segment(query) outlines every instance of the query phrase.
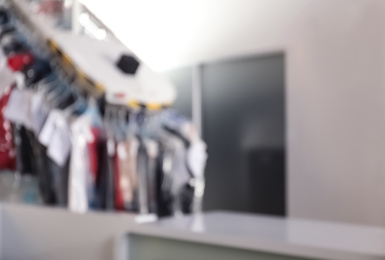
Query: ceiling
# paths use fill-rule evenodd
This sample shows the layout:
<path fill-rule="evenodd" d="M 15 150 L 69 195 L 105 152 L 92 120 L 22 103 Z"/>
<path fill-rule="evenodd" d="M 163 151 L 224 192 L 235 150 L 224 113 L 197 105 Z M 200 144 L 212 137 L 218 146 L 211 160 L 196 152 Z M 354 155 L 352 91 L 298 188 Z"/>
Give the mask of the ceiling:
<path fill-rule="evenodd" d="M 286 40 L 290 34 L 290 28 L 300 13 L 304 11 L 311 0 L 292 0 L 288 1 L 276 0 L 187 0 L 183 1 L 177 0 L 111 0 L 107 2 L 102 0 L 81 0 L 93 12 L 134 52 L 152 68 L 159 71 L 181 66 L 234 56 L 281 50 L 285 47 Z"/>

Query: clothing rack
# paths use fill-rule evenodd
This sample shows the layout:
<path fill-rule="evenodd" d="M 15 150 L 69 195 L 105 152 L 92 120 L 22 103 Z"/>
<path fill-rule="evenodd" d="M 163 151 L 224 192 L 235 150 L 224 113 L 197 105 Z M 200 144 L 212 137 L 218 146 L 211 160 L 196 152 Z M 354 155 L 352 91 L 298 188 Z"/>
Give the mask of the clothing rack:
<path fill-rule="evenodd" d="M 117 41 L 111 40 L 101 41 L 59 30 L 47 25 L 55 25 L 48 16 L 27 13 L 30 7 L 26 0 L 8 0 L 8 10 L 3 12 L 13 11 L 13 20 L 0 22 L 0 46 L 4 59 L 16 77 L 10 86 L 1 81 L 0 143 L 4 141 L 8 145 L 2 150 L 4 162 L 0 162 L 0 170 L 16 169 L 19 177 L 28 176 L 37 179 L 42 202 L 47 205 L 66 207 L 75 212 L 83 213 L 89 210 L 127 211 L 142 215 L 155 214 L 159 217 L 177 215 L 200 211 L 204 187 L 204 169 L 206 157 L 206 147 L 190 121 L 169 109 L 167 103 L 175 98 L 174 88 L 142 63 L 133 75 L 128 75 L 119 70 L 115 63 L 121 54 L 131 54 L 127 48 Z M 12 31 L 6 31 L 7 26 L 14 27 Z M 0 72 L 11 73 L 3 67 Z"/>
<path fill-rule="evenodd" d="M 132 108 L 144 107 L 150 110 L 157 110 L 171 106 L 176 97 L 176 92 L 174 86 L 167 80 L 160 75 L 154 72 L 148 67 L 125 46 L 116 39 L 108 39 L 101 41 L 93 39 L 66 31 L 60 30 L 55 27 L 55 22 L 51 17 L 38 15 L 32 11 L 30 3 L 26 0 L 6 0 L 7 3 L 14 12 L 19 20 L 21 21 L 37 34 L 41 42 L 49 47 L 51 53 L 74 80 L 80 86 L 96 95 L 105 95 L 106 101 L 112 104 L 117 104 L 126 105 Z M 134 57 L 140 64 L 137 72 L 133 75 L 128 75 L 121 72 L 116 65 L 118 60 L 122 54 L 127 54 Z M 84 8 L 85 12 L 90 12 L 88 9 Z M 89 67 L 88 64 L 95 64 Z"/>

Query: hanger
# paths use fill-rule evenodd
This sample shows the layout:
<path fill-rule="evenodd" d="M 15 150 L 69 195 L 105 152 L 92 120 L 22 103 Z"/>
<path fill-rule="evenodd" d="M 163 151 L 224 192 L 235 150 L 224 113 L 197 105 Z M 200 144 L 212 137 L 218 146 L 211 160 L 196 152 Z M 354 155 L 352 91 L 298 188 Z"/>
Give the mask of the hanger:
<path fill-rule="evenodd" d="M 64 111 L 67 116 L 72 115 L 78 115 L 83 114 L 86 110 L 88 106 L 88 104 L 87 100 L 78 93 L 77 92 L 73 90 L 72 92 L 74 99 L 75 97 L 75 102 L 74 102 L 65 109 L 65 111 Z"/>
<path fill-rule="evenodd" d="M 56 74 L 52 72 L 44 78 L 34 84 L 35 89 L 39 92 L 45 93 L 44 92 L 49 90 L 50 86 L 51 88 L 57 80 L 58 80 Z"/>
<path fill-rule="evenodd" d="M 88 106 L 87 111 L 92 119 L 92 124 L 94 127 L 101 128 L 103 127 L 103 121 L 97 101 L 94 97 L 88 97 L 86 101 L 88 101 Z"/>
<path fill-rule="evenodd" d="M 65 84 L 63 82 L 59 82 L 59 83 L 56 88 L 55 88 L 47 95 L 47 99 L 54 107 L 63 109 L 67 107 L 70 105 L 67 101 L 71 99 L 72 93 L 71 89 Z"/>
<path fill-rule="evenodd" d="M 49 65 L 49 63 L 44 60 L 40 59 L 39 59 L 35 61 L 35 63 L 30 66 L 26 67 L 22 69 L 23 74 L 26 76 L 25 81 L 26 86 L 30 86 L 37 83 L 43 79 L 51 75 L 52 71 Z"/>
<path fill-rule="evenodd" d="M 45 78 L 37 84 L 37 90 L 47 97 L 49 94 L 50 93 L 56 89 L 60 83 L 59 79 L 55 76 L 57 75 L 53 73 L 54 76 L 49 76 L 46 78 Z"/>
<path fill-rule="evenodd" d="M 189 147 L 191 143 L 190 144 L 190 140 L 189 140 L 178 131 L 177 130 L 166 125 L 164 125 L 162 126 L 164 130 L 165 130 L 174 136 L 180 139 L 183 143 L 186 149 L 187 148 Z"/>
<path fill-rule="evenodd" d="M 182 141 L 184 145 L 186 150 L 190 147 L 191 143 L 189 139 L 188 139 L 184 136 L 177 130 L 165 124 L 163 124 L 162 127 L 163 129 L 172 135 L 176 137 Z M 190 167 L 186 156 L 185 161 L 185 163 L 187 171 L 191 178 L 192 179 L 196 178 L 195 177 Z"/>

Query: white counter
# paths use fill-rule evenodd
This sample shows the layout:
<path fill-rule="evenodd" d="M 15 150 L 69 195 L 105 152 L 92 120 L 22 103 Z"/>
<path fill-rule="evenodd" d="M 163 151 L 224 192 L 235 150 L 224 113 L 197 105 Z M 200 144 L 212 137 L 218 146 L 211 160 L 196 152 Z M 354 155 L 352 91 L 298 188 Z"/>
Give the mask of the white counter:
<path fill-rule="evenodd" d="M 288 219 L 250 215 L 218 212 L 198 216 L 164 220 L 156 223 L 132 226 L 131 234 L 157 237 L 197 243 L 228 247 L 289 256 L 320 259 L 343 260 L 374 260 L 385 259 L 385 228 L 325 222 L 294 219 Z"/>
<path fill-rule="evenodd" d="M 139 224 L 147 219 L 138 219 L 136 215 L 93 212 L 82 215 L 74 214 L 66 210 L 22 205 L 0 204 L 0 259 L 34 259 L 45 260 L 80 259 L 84 260 L 93 259 L 128 259 L 127 251 L 137 237 L 141 241 L 153 241 L 157 242 L 165 240 L 178 241 L 167 243 L 173 246 L 186 241 L 188 245 L 180 250 L 189 249 L 189 244 L 198 244 L 205 248 L 218 245 L 216 253 L 223 248 L 245 250 L 275 255 L 324 260 L 385 260 L 385 228 L 292 219 L 288 220 L 282 218 L 266 217 L 254 215 L 227 213 L 210 213 L 177 219 L 167 219 L 152 223 Z M 157 247 L 166 252 L 167 248 L 158 247 Z M 125 253 L 120 252 L 121 248 L 125 249 Z M 274 257 L 270 259 L 283 259 Z M 148 246 L 144 249 L 151 250 Z"/>

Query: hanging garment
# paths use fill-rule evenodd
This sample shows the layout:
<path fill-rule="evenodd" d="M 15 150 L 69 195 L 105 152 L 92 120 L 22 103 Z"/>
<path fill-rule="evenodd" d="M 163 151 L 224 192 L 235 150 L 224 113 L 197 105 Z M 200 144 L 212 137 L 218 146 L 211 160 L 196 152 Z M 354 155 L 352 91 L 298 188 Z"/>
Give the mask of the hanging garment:
<path fill-rule="evenodd" d="M 96 185 L 97 197 L 98 205 L 100 209 L 112 210 L 114 208 L 113 177 L 113 168 L 111 163 L 110 156 L 108 149 L 108 142 L 106 138 L 102 136 L 98 143 L 98 158 L 100 158 L 99 163 Z"/>
<path fill-rule="evenodd" d="M 72 140 L 72 145 L 70 163 L 68 204 L 70 210 L 79 213 L 85 213 L 89 208 L 89 201 L 93 198 L 90 198 L 90 190 L 89 186 L 92 185 L 93 176 L 91 172 L 90 159 L 87 143 L 93 139 L 90 127 L 90 122 L 88 116 L 80 116 L 71 124 Z"/>
<path fill-rule="evenodd" d="M 67 207 L 68 205 L 68 184 L 69 174 L 68 176 L 69 168 L 69 157 L 67 160 L 64 165 L 60 166 L 55 162 L 49 158 L 48 159 L 49 171 L 51 175 L 53 188 L 55 196 L 55 205 L 58 206 L 63 207 Z"/>
<path fill-rule="evenodd" d="M 102 129 L 97 127 L 91 127 L 91 133 L 92 137 L 87 141 L 87 145 L 89 158 L 90 172 L 92 184 L 89 193 L 93 194 L 89 196 L 93 197 L 92 198 L 89 203 L 89 206 L 96 209 L 105 207 L 105 202 L 101 202 L 105 195 L 105 191 L 104 187 L 106 184 L 104 177 L 107 173 L 105 172 L 107 171 L 105 159 L 107 158 L 107 154 L 105 150 L 104 152 L 105 140 L 104 133 Z M 102 180 L 103 184 L 100 183 Z"/>
<path fill-rule="evenodd" d="M 189 208 L 194 212 L 198 213 L 202 211 L 202 205 L 205 186 L 204 170 L 206 165 L 207 158 L 206 145 L 203 141 L 199 139 L 194 139 L 191 144 L 187 151 L 187 155 L 186 162 L 190 170 L 194 176 L 194 190 L 193 205 Z"/>
<path fill-rule="evenodd" d="M 24 175 L 36 175 L 36 170 L 37 166 L 36 163 L 36 159 L 34 156 L 33 150 L 31 142 L 31 133 L 29 133 L 25 127 L 20 124 L 14 124 L 14 136 L 16 151 L 17 171 Z"/>
<path fill-rule="evenodd" d="M 3 113 L 0 113 L 0 170 L 4 170 L 7 169 L 12 170 L 16 170 L 16 154 L 14 144 L 14 140 L 12 127 L 10 122 L 4 117 Z M 11 94 L 12 87 L 8 87 L 3 93 L 0 99 L 0 111 L 4 111 L 4 109 L 7 105 Z"/>
<path fill-rule="evenodd" d="M 98 208 L 100 205 L 100 198 L 97 193 L 98 192 L 97 187 L 99 169 L 102 165 L 101 161 L 102 159 L 100 156 L 101 143 L 104 139 L 105 134 L 103 128 L 103 122 L 99 110 L 95 101 L 91 99 L 88 103 L 88 106 L 83 116 L 87 117 L 89 121 L 89 136 L 87 139 L 87 145 L 89 158 L 89 162 L 90 168 L 89 167 L 90 181 L 88 187 L 88 192 L 89 208 Z"/>
<path fill-rule="evenodd" d="M 39 136 L 40 143 L 46 147 L 45 153 L 47 158 L 45 158 L 43 164 L 46 165 L 49 174 L 48 181 L 48 185 L 52 185 L 54 194 L 53 203 L 60 206 L 67 206 L 68 198 L 68 168 L 71 149 L 71 135 L 66 114 L 62 110 L 53 109 L 50 113 Z M 47 193 L 51 196 L 51 191 Z"/>
<path fill-rule="evenodd" d="M 47 149 L 38 141 L 34 135 L 32 135 L 31 139 L 33 143 L 33 154 L 36 161 L 36 167 L 37 177 L 39 181 L 39 186 L 44 204 L 65 207 L 67 206 L 68 196 L 68 182 L 69 160 L 62 166 L 60 166 L 50 158 L 47 155 Z"/>
<path fill-rule="evenodd" d="M 8 119 L 10 121 L 16 124 L 26 126 L 29 119 L 30 103 L 32 98 L 33 92 L 29 90 L 23 89 L 25 90 L 21 90 L 17 88 L 13 88 L 13 89 L 6 107 L 5 107 L 3 111 L 4 117 Z"/>
<path fill-rule="evenodd" d="M 92 127 L 90 128 L 91 132 L 91 137 L 87 142 L 87 146 L 89 157 L 90 172 L 92 179 L 93 182 L 96 183 L 98 173 L 99 163 L 100 165 L 99 158 L 99 151 L 98 153 L 99 145 L 99 141 L 101 137 L 101 129 L 95 128 L 96 127 Z"/>
<path fill-rule="evenodd" d="M 158 156 L 159 152 L 159 148 L 157 142 L 151 139 L 145 139 L 144 142 L 148 155 L 147 177 L 147 191 L 149 212 L 152 213 L 156 213 L 157 211 L 156 198 L 156 160 Z"/>
<path fill-rule="evenodd" d="M 6 64 L 7 62 L 7 58 L 2 56 L 3 53 L 0 47 L 0 93 L 2 93 L 8 88 L 14 84 L 15 80 L 15 76 L 13 72 L 8 68 Z"/>
<path fill-rule="evenodd" d="M 40 143 L 47 147 L 47 153 L 48 157 L 52 159 L 57 164 L 62 167 L 64 166 L 69 156 L 71 148 L 71 134 L 69 126 L 67 121 L 67 117 L 63 111 L 55 109 L 50 112 L 48 117 L 39 136 Z"/>
<path fill-rule="evenodd" d="M 156 187 L 157 209 L 157 213 L 158 217 L 164 217 L 173 215 L 173 196 L 171 192 L 172 182 L 171 170 L 172 168 L 172 154 L 169 148 L 161 142 L 159 142 L 159 153 L 156 162 Z"/>
<path fill-rule="evenodd" d="M 103 159 L 108 157 L 104 147 L 105 134 L 102 128 L 102 121 L 96 107 L 91 103 L 87 110 L 73 122 L 71 126 L 72 138 L 72 150 L 69 187 L 70 209 L 76 212 L 83 212 L 91 208 L 95 208 L 106 207 L 107 202 L 106 193 L 108 189 L 104 187 L 108 182 L 108 173 L 102 172 L 108 169 Z M 103 187 L 98 186 L 103 184 Z"/>
<path fill-rule="evenodd" d="M 117 149 L 119 148 L 119 143 L 115 143 L 115 152 L 113 157 L 114 173 L 114 195 L 115 209 L 118 210 L 124 210 L 124 203 L 122 186 L 121 179 L 122 170 L 120 167 L 120 160 Z"/>
<path fill-rule="evenodd" d="M 109 210 L 114 210 L 115 206 L 115 174 L 115 160 L 114 162 L 115 154 L 115 142 L 112 138 L 108 138 L 106 144 L 107 152 L 108 156 L 107 157 L 107 163 L 108 167 L 106 183 L 106 209 Z"/>
<path fill-rule="evenodd" d="M 30 111 L 29 116 L 27 120 L 29 128 L 36 136 L 39 136 L 42 129 L 48 117 L 50 109 L 47 102 L 45 100 L 44 94 L 42 93 L 37 92 L 33 94 L 33 95 L 30 102 Z"/>
<path fill-rule="evenodd" d="M 185 145 L 181 139 L 177 137 L 170 137 L 169 140 L 173 148 L 172 168 L 171 170 L 172 180 L 172 184 L 171 191 L 175 199 L 174 200 L 173 210 L 174 214 L 182 214 L 184 210 L 182 204 L 183 200 L 182 199 L 182 194 L 186 186 L 189 182 L 191 178 L 187 168 L 186 161 L 186 150 Z"/>
<path fill-rule="evenodd" d="M 16 150 L 17 162 L 17 169 L 19 173 L 31 175 L 36 175 L 36 158 L 34 158 L 33 153 L 31 142 L 31 135 L 27 129 L 29 127 L 30 117 L 30 103 L 33 93 L 31 90 L 25 89 L 22 90 L 15 88 L 12 91 L 9 101 L 7 105 L 3 111 L 4 117 L 11 121 L 14 126 L 14 137 Z"/>
<path fill-rule="evenodd" d="M 18 71 L 22 70 L 25 66 L 31 65 L 34 61 L 34 57 L 32 53 L 29 51 L 21 53 L 12 53 L 8 55 L 8 66 L 14 71 Z"/>
<path fill-rule="evenodd" d="M 39 183 L 39 187 L 43 202 L 47 205 L 55 205 L 57 201 L 56 194 L 54 188 L 54 182 L 53 177 L 54 173 L 51 172 L 52 168 L 49 164 L 53 162 L 47 156 L 46 151 L 46 147 L 41 144 L 36 137 L 33 140 L 33 150 L 35 155 L 37 167 L 37 175 Z"/>
<path fill-rule="evenodd" d="M 139 213 L 144 215 L 149 213 L 148 198 L 148 191 L 147 193 L 148 185 L 147 175 L 148 171 L 148 155 L 146 147 L 143 141 L 143 139 L 139 139 L 139 143 L 137 159 L 137 169 L 139 188 L 139 192 L 138 196 L 139 200 Z"/>
<path fill-rule="evenodd" d="M 138 208 L 138 181 L 136 171 L 136 162 L 138 147 L 138 142 L 136 138 L 128 138 L 127 141 L 119 142 L 117 148 L 117 152 L 119 159 L 120 185 L 120 190 L 121 188 L 124 204 L 124 208 L 128 211 L 137 212 Z"/>

